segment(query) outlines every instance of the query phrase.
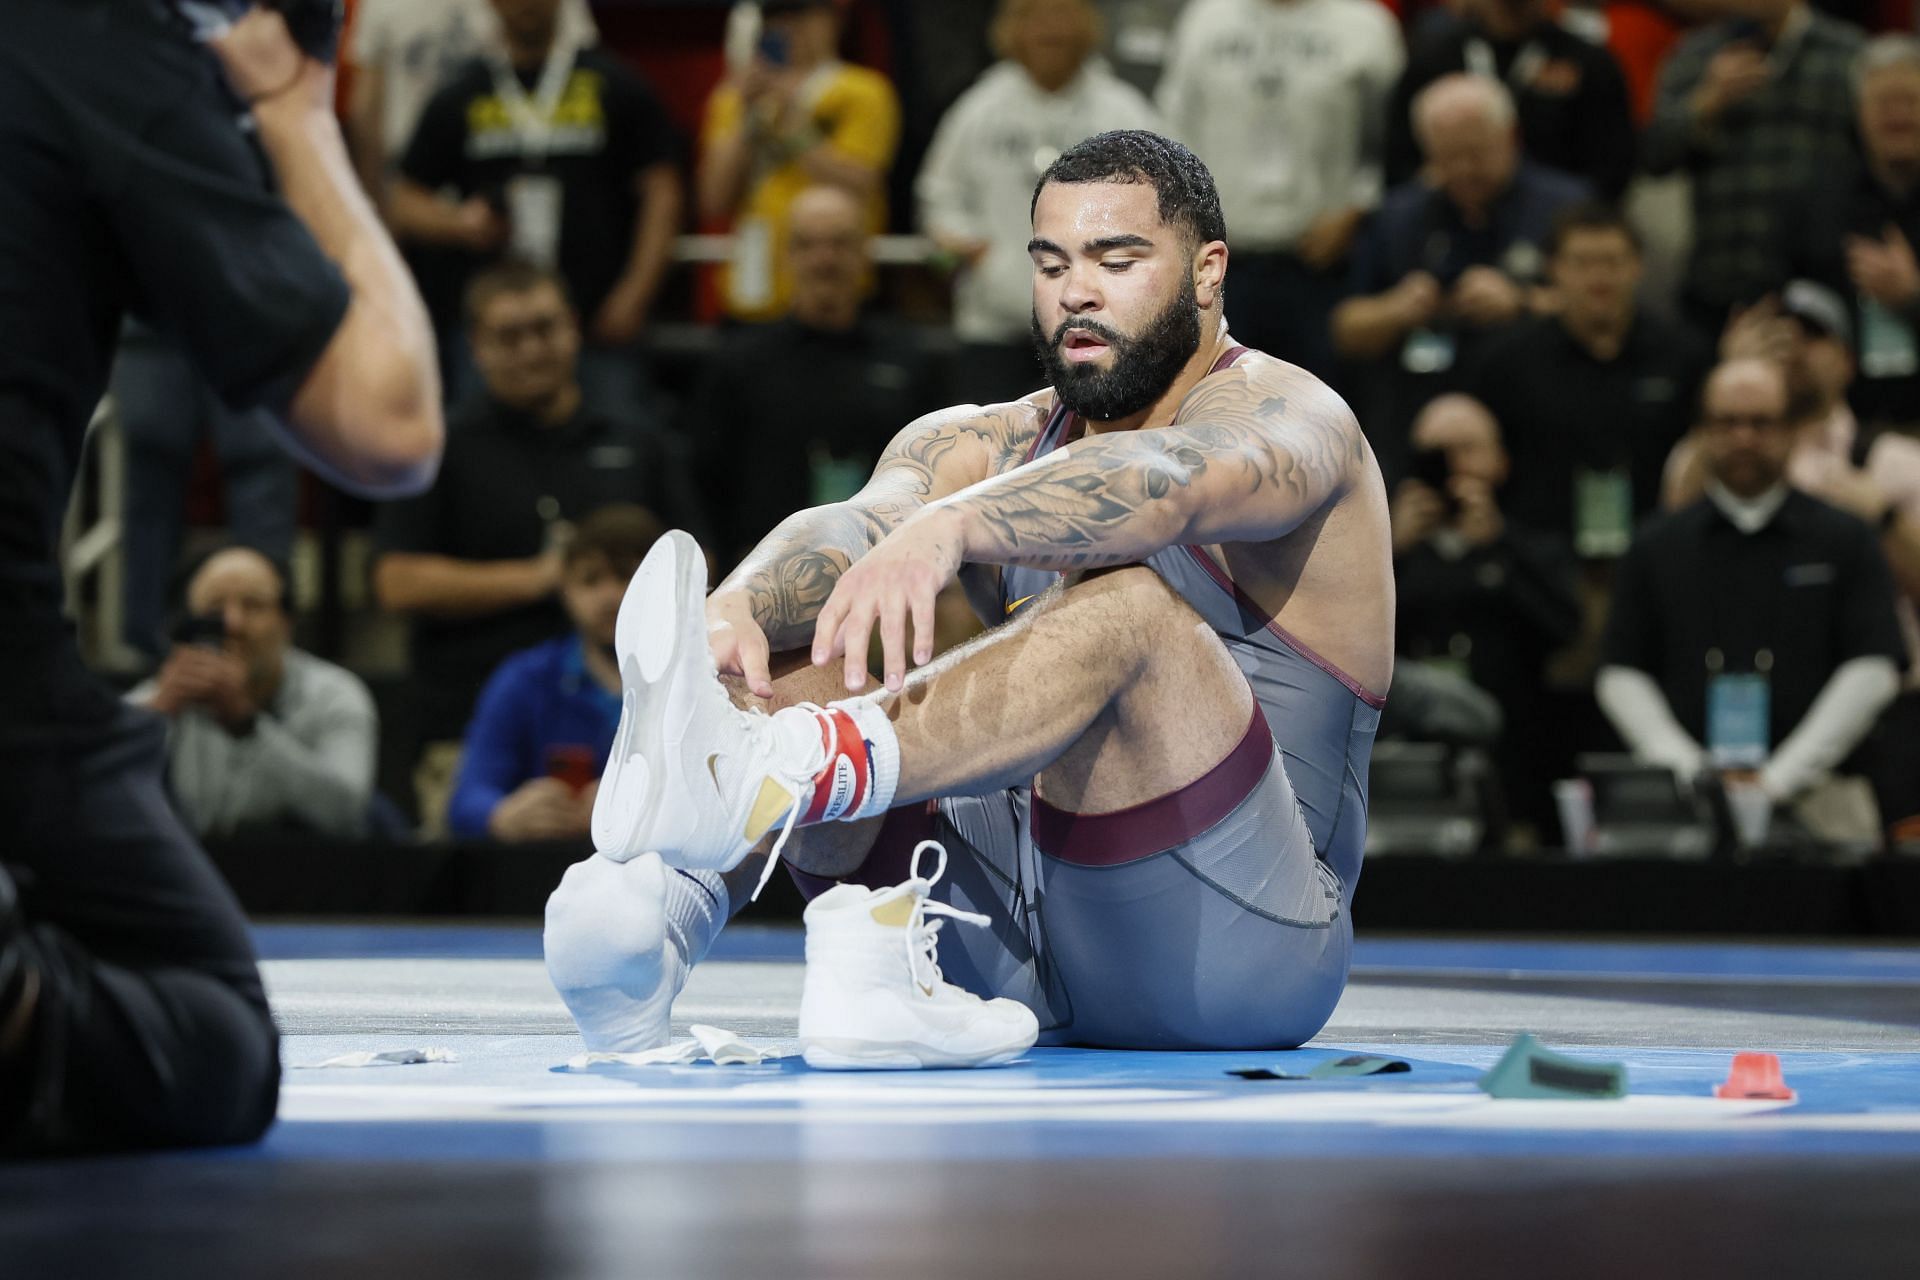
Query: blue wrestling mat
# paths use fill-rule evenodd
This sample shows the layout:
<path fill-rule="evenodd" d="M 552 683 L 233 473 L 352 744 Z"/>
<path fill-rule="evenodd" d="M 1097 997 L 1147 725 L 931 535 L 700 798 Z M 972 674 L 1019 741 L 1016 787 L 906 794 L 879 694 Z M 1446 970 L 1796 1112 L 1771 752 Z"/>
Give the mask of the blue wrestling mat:
<path fill-rule="evenodd" d="M 1039 1048 L 1009 1068 L 980 1072 L 822 1074 L 782 1056 L 754 1065 L 607 1065 L 567 1070 L 582 1049 L 545 978 L 533 927 L 287 926 L 258 930 L 268 983 L 285 1032 L 282 1121 L 256 1150 L 0 1170 L 0 1264 L 2 1275 L 194 1274 L 727 1275 L 1268 1274 L 1309 1266 L 1336 1274 L 1481 1274 L 1503 1265 L 1553 1273 L 1718 1274 L 1749 1265 L 1773 1274 L 1918 1274 L 1920 1200 L 1920 947 L 1362 939 L 1349 991 L 1322 1037 L 1298 1052 L 1158 1053 Z M 798 931 L 745 926 L 728 931 L 676 1006 L 676 1035 L 693 1022 L 724 1027 L 768 1054 L 792 1053 L 800 976 Z M 1628 1094 L 1617 1100 L 1495 1100 L 1475 1084 L 1520 1031 L 1575 1059 L 1625 1064 Z M 1776 1052 L 1796 1101 L 1725 1101 L 1712 1096 L 1737 1050 Z M 1298 1075 L 1355 1054 L 1406 1063 L 1405 1071 L 1343 1079 L 1247 1078 Z M 332 1059 L 404 1050 L 441 1059 L 409 1065 L 319 1066 Z"/>

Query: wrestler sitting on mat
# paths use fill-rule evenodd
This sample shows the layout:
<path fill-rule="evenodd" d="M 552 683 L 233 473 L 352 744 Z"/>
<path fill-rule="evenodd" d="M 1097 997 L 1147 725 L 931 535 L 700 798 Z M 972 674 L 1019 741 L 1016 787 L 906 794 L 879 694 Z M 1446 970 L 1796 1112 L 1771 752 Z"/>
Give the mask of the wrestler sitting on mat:
<path fill-rule="evenodd" d="M 1222 311 L 1229 254 L 1212 176 L 1185 147 L 1148 132 L 1111 132 L 1080 142 L 1046 169 L 1033 199 L 1034 335 L 1053 385 L 1015 403 L 935 412 L 900 431 L 858 496 L 787 518 L 709 598 L 700 553 L 685 534 L 663 538 L 631 583 L 617 630 L 626 708 L 594 816 L 597 855 L 571 869 L 547 907 L 547 965 L 592 1050 L 641 1050 L 667 1041 L 671 1003 L 731 909 L 780 854 L 811 895 L 800 1034 L 811 1065 L 844 1068 L 992 1065 L 1046 1042 L 1142 1048 L 1285 1048 L 1310 1039 L 1334 1010 L 1349 970 L 1351 901 L 1364 847 L 1368 758 L 1391 667 L 1393 589 L 1386 493 L 1373 456 L 1346 404 L 1306 371 L 1232 343 Z M 993 630 L 932 662 L 934 597 L 957 577 Z M 940 970 L 934 951 L 941 915 L 983 926 L 950 935 Z M 864 667 L 876 627 L 885 661 L 877 686 Z"/>

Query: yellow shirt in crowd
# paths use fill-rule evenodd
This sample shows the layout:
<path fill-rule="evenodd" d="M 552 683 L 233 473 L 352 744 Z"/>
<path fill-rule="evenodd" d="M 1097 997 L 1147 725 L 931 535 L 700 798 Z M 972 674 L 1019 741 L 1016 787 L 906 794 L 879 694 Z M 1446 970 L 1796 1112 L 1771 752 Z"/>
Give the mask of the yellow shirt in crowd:
<path fill-rule="evenodd" d="M 884 175 L 890 167 L 900 136 L 900 104 L 888 79 L 871 69 L 830 62 L 808 76 L 798 95 L 814 134 L 785 149 L 769 146 L 755 156 L 744 199 L 734 218 L 735 249 L 720 278 L 728 314 L 743 321 L 767 321 L 785 314 L 792 292 L 785 261 L 786 218 L 793 202 L 812 182 L 798 161 L 796 153 L 822 140 L 837 152 Z M 709 100 L 702 136 L 703 149 L 738 133 L 746 124 L 743 100 L 736 90 L 722 86 Z M 868 209 L 870 232 L 885 230 L 885 197 L 877 190 Z"/>

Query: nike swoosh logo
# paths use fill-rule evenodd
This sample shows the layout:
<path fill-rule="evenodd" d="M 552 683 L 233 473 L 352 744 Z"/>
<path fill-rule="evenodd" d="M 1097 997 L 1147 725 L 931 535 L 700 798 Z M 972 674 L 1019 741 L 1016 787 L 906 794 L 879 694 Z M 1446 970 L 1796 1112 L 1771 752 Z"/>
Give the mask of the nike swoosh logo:
<path fill-rule="evenodd" d="M 1035 597 L 1031 594 L 1005 605 L 1005 612 L 1006 616 L 1012 616 L 1017 609 Z"/>
<path fill-rule="evenodd" d="M 707 760 L 707 765 L 716 790 L 722 789 L 717 776 L 717 763 L 720 757 L 718 753 L 711 753 Z"/>

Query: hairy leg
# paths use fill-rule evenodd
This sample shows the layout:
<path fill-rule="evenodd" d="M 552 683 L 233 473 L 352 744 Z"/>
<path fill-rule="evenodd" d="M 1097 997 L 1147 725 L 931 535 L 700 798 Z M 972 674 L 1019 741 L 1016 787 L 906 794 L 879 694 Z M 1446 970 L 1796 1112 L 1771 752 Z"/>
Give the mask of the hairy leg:
<path fill-rule="evenodd" d="M 863 694 L 886 707 L 899 737 L 901 766 L 894 806 L 950 794 L 977 794 L 1035 779 L 1037 792 L 1058 808 L 1087 813 L 1110 812 L 1183 787 L 1203 776 L 1238 745 L 1252 713 L 1252 695 L 1244 677 L 1208 625 L 1150 569 L 1132 566 L 1099 574 L 1037 600 L 1025 617 L 939 658 L 913 675 L 898 694 Z"/>

